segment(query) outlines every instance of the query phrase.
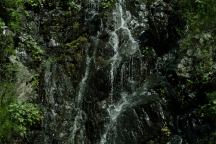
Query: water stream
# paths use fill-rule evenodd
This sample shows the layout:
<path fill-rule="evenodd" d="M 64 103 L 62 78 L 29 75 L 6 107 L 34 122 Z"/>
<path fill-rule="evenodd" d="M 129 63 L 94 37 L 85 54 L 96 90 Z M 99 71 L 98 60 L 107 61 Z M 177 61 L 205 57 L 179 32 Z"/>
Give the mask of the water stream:
<path fill-rule="evenodd" d="M 84 144 L 86 143 L 85 124 L 87 117 L 87 116 L 82 106 L 83 106 L 83 102 L 88 83 L 87 84 L 89 77 L 91 64 L 95 61 L 95 55 L 96 49 L 95 47 L 93 54 L 92 56 L 89 55 L 89 51 L 90 50 L 86 49 L 86 58 L 85 69 L 85 73 L 80 83 L 79 84 L 79 89 L 78 94 L 76 98 L 75 103 L 76 115 L 73 124 L 72 128 L 71 126 L 72 131 L 69 144 L 70 143 L 73 144 Z M 86 20 L 90 20 L 94 18 L 98 13 L 99 7 L 98 8 L 100 0 L 92 0 L 90 1 L 89 2 L 89 10 L 87 13 L 90 15 L 86 15 Z M 94 46 L 96 47 L 98 44 L 98 38 L 100 34 L 100 32 L 98 32 L 96 38 L 93 40 L 95 44 Z M 99 30 L 103 29 L 102 21 L 101 20 L 101 25 Z"/>
<path fill-rule="evenodd" d="M 88 52 L 86 49 L 86 68 L 84 76 L 79 85 L 79 90 L 77 98 L 75 102 L 75 107 L 77 114 L 76 114 L 74 122 L 72 127 L 71 142 L 73 144 L 79 143 L 80 144 L 84 144 L 85 134 L 85 126 L 84 124 L 86 119 L 86 115 L 84 111 L 82 109 L 83 97 L 86 89 L 88 77 L 89 77 L 90 67 L 91 62 L 92 58 L 89 57 Z M 76 137 L 77 136 L 79 137 Z"/>
<path fill-rule="evenodd" d="M 110 95 L 111 97 L 111 101 L 113 101 L 114 83 L 115 76 L 120 64 L 122 60 L 122 55 L 129 57 L 135 53 L 138 49 L 139 48 L 138 44 L 134 39 L 129 28 L 128 28 L 127 24 L 130 20 L 131 19 L 131 15 L 129 11 L 123 11 L 123 6 L 125 6 L 125 1 L 123 0 L 118 0 L 118 2 L 116 4 L 116 8 L 113 12 L 113 18 L 116 23 L 115 24 L 115 30 L 111 32 L 111 34 L 109 42 L 113 49 L 114 53 L 113 57 L 110 59 L 112 60 L 110 73 L 111 85 L 111 91 Z M 122 41 L 121 43 L 122 39 L 126 39 L 122 44 Z M 124 35 L 120 35 L 121 31 L 123 34 Z M 125 20 L 124 17 L 127 17 Z"/>
<path fill-rule="evenodd" d="M 117 101 L 119 102 L 115 102 L 114 98 L 115 96 L 115 77 L 117 73 L 117 71 L 122 61 L 123 57 L 128 57 L 133 60 L 132 55 L 134 54 L 138 51 L 139 47 L 137 42 L 134 39 L 129 28 L 128 29 L 127 23 L 130 22 L 131 16 L 130 12 L 126 10 L 125 9 L 125 1 L 123 0 L 119 0 L 116 4 L 116 8 L 113 12 L 113 18 L 115 22 L 115 30 L 110 33 L 110 38 L 109 42 L 113 49 L 114 53 L 113 57 L 111 58 L 112 64 L 111 62 L 110 76 L 111 86 L 110 99 L 110 103 L 107 107 L 106 110 L 108 113 L 109 121 L 105 125 L 105 130 L 101 137 L 100 144 L 106 144 L 110 143 L 110 140 L 108 140 L 108 134 L 116 130 L 116 123 L 118 118 L 121 114 L 125 110 L 130 106 L 130 103 L 127 99 L 128 95 L 124 92 L 120 92 L 121 94 L 121 98 Z M 123 83 L 125 67 L 123 63 L 120 73 L 121 77 L 121 88 L 123 88 Z M 132 64 L 129 71 L 132 71 L 133 67 L 133 61 Z M 115 133 L 113 137 L 116 137 Z"/>

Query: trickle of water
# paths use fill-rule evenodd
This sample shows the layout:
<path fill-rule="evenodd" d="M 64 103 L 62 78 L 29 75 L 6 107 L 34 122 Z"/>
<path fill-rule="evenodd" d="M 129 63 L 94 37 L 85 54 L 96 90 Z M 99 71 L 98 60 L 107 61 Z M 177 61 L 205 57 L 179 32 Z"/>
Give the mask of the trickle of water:
<path fill-rule="evenodd" d="M 110 59 L 112 60 L 110 73 L 111 77 L 111 94 L 110 92 L 111 99 L 110 97 L 111 101 L 113 100 L 114 84 L 114 80 L 116 72 L 116 70 L 120 63 L 121 59 L 121 58 L 118 52 L 118 47 L 119 43 L 118 34 L 117 36 L 116 32 L 112 32 L 111 34 L 110 43 L 113 48 L 113 49 L 115 53 L 114 56 Z"/>
<path fill-rule="evenodd" d="M 81 81 L 79 85 L 79 90 L 76 101 L 75 102 L 75 107 L 76 115 L 73 124 L 72 128 L 72 133 L 69 141 L 71 141 L 68 143 L 75 144 L 85 144 L 86 140 L 85 139 L 85 122 L 87 118 L 86 114 L 82 109 L 83 100 L 85 95 L 85 91 L 87 88 L 87 82 L 89 77 L 90 69 L 90 68 L 92 61 L 95 61 L 95 58 L 96 48 L 93 53 L 92 57 L 89 56 L 88 51 L 87 49 L 86 52 L 86 65 L 85 74 Z M 86 14 L 86 20 L 90 20 L 94 18 L 98 13 L 100 0 L 90 0 L 88 3 L 88 7 L 86 10 L 88 14 L 87 16 Z M 96 38 L 94 41 L 96 46 L 98 45 L 98 38 L 100 34 L 100 32 L 99 31 Z M 100 30 L 101 32 L 103 29 L 103 23 L 101 19 L 101 23 Z"/>
<path fill-rule="evenodd" d="M 125 64 L 123 64 L 121 68 L 121 84 L 120 82 L 121 86 L 121 91 L 123 91 L 124 85 L 124 74 L 125 68 Z"/>
<path fill-rule="evenodd" d="M 116 104 L 112 104 L 108 106 L 107 111 L 109 115 L 110 119 L 110 121 L 107 125 L 106 123 L 105 129 L 106 128 L 104 133 L 101 138 L 100 143 L 101 144 L 106 144 L 107 142 L 107 136 L 110 131 L 115 128 L 115 124 L 117 120 L 117 119 L 122 112 L 128 107 L 130 103 L 128 102 L 126 98 L 127 96 L 127 94 L 126 93 L 122 93 L 122 97 L 120 102 Z"/>
<path fill-rule="evenodd" d="M 82 106 L 84 94 L 86 89 L 88 77 L 89 77 L 91 61 L 93 59 L 89 57 L 88 52 L 86 49 L 86 67 L 85 74 L 79 85 L 79 90 L 77 98 L 75 104 L 75 108 L 77 113 L 75 117 L 73 125 L 71 129 L 72 129 L 72 133 L 71 135 L 70 142 L 73 144 L 78 144 L 76 143 L 83 144 L 84 144 L 85 140 L 85 126 L 84 124 L 86 119 L 86 115 L 84 111 L 82 110 Z"/>
<path fill-rule="evenodd" d="M 90 68 L 91 59 L 87 53 L 86 62 L 86 69 L 85 74 L 82 80 L 79 85 L 80 88 L 78 94 L 77 102 L 75 102 L 79 105 L 82 104 L 83 98 L 83 97 L 87 83 L 86 83 L 89 76 Z"/>

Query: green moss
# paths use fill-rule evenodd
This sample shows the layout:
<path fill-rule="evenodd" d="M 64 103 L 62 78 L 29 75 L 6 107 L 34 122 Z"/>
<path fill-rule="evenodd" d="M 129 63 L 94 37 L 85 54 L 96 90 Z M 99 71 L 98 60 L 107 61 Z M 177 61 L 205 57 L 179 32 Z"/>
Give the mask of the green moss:
<path fill-rule="evenodd" d="M 102 0 L 100 4 L 100 7 L 103 9 L 109 9 L 113 8 L 116 2 L 116 0 Z"/>
<path fill-rule="evenodd" d="M 169 137 L 171 134 L 171 130 L 166 126 L 165 126 L 161 129 L 161 133 L 166 136 Z"/>
<path fill-rule="evenodd" d="M 8 27 L 9 25 L 10 29 L 14 31 L 14 32 L 18 32 L 20 30 L 21 24 L 21 14 L 15 10 L 12 10 L 10 14 L 10 21 Z"/>
<path fill-rule="evenodd" d="M 77 29 L 78 31 L 80 27 L 80 23 L 77 21 L 73 23 L 73 28 L 76 32 Z"/>
<path fill-rule="evenodd" d="M 23 5 L 23 0 L 1 0 L 0 4 L 7 8 L 15 8 L 19 7 Z"/>
<path fill-rule="evenodd" d="M 31 82 L 32 86 L 34 89 L 38 89 L 39 85 L 39 74 L 35 74 L 32 78 Z"/>
<path fill-rule="evenodd" d="M 4 15 L 9 17 L 3 19 L 5 19 L 5 22 L 13 32 L 17 32 L 20 31 L 22 20 L 21 21 L 22 14 L 24 10 L 23 5 L 24 4 L 23 0 L 2 0 L 1 3 L 1 4 L 5 9 L 5 13 Z"/>
<path fill-rule="evenodd" d="M 82 45 L 88 42 L 88 41 L 87 37 L 83 36 L 80 36 L 78 39 L 74 40 L 71 42 L 66 44 L 66 48 L 75 50 L 80 49 L 81 46 L 84 46 Z"/>

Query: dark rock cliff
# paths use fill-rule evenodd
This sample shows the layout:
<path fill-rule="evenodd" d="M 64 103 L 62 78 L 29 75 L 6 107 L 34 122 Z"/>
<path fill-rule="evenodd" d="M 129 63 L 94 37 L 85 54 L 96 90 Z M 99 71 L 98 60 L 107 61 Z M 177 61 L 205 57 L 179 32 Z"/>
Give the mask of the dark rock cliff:
<path fill-rule="evenodd" d="M 45 0 L 36 5 L 25 3 L 24 8 L 29 14 L 22 16 L 22 29 L 13 36 L 17 60 L 29 70 L 37 74 L 39 84 L 34 93 L 33 101 L 42 107 L 44 114 L 44 118 L 40 127 L 29 132 L 23 143 L 48 144 L 161 144 L 166 143 L 175 144 L 200 143 L 215 142 L 216 138 L 212 134 L 215 130 L 215 119 L 208 121 L 200 115 L 200 107 L 208 103 L 206 96 L 206 91 L 213 91 L 216 79 L 203 83 L 198 80 L 198 76 L 193 73 L 193 56 L 190 52 L 190 48 L 186 50 L 180 48 L 181 32 L 185 29 L 186 22 L 182 15 L 178 2 L 163 0 L 152 1 L 138 0 L 114 0 L 108 1 L 102 0 L 64 1 L 51 1 Z M 3 20 L 7 21 L 2 13 L 6 9 L 0 6 L 0 16 Z M 212 75 L 216 74 L 212 69 Z"/>

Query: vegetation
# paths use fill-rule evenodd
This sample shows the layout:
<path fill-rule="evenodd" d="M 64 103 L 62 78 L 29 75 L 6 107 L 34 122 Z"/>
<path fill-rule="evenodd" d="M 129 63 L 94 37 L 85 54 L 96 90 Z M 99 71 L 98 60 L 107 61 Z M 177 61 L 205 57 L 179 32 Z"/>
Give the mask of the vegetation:
<path fill-rule="evenodd" d="M 8 143 L 15 140 L 20 137 L 20 138 L 24 137 L 27 133 L 28 130 L 33 126 L 37 124 L 41 121 L 42 117 L 42 115 L 39 109 L 36 105 L 29 103 L 18 103 L 14 101 L 14 102 L 8 105 L 5 105 L 0 107 L 0 142 L 3 143 Z"/>
<path fill-rule="evenodd" d="M 29 95 L 29 101 L 26 101 L 20 98 L 19 97 L 19 93 L 17 87 L 18 74 L 18 67 L 17 63 L 12 60 L 11 61 L 12 57 L 15 57 L 18 46 L 24 46 L 32 55 L 33 59 L 37 60 L 41 60 L 40 57 L 42 53 L 40 48 L 35 41 L 31 38 L 26 39 L 21 45 L 18 45 L 17 37 L 22 30 L 22 18 L 26 15 L 27 11 L 24 10 L 24 3 L 27 2 L 33 6 L 39 5 L 39 1 L 35 0 L 28 1 L 20 0 L 2 0 L 0 3 L 0 53 L 0 81 L 0 139 L 0 143 L 5 144 L 16 143 L 17 140 L 22 139 L 26 136 L 28 131 L 37 125 L 39 126 L 42 119 L 42 113 L 38 106 L 31 101 Z M 32 87 L 36 88 L 38 84 L 35 77 L 32 82 Z"/>
<path fill-rule="evenodd" d="M 215 12 L 216 14 L 216 6 L 214 0 L 197 0 L 193 1 L 193 0 L 188 1 L 182 0 L 180 2 L 182 13 L 186 21 L 186 26 L 184 32 L 183 37 L 180 44 L 181 48 L 187 55 L 193 59 L 191 65 L 190 64 L 191 69 L 190 74 L 194 76 L 192 83 L 200 84 L 204 84 L 208 83 L 211 85 L 213 78 L 215 74 L 215 69 L 214 64 L 215 66 L 216 46 L 215 48 L 216 42 L 216 20 L 215 22 L 216 17 Z M 209 117 L 207 118 L 215 117 L 216 112 L 215 105 L 216 96 L 213 88 L 210 90 L 206 89 L 207 97 L 209 103 L 208 103 L 202 107 L 202 116 Z M 210 93 L 208 91 L 214 91 Z"/>
<path fill-rule="evenodd" d="M 23 103 L 13 103 L 9 105 L 7 111 L 10 117 L 10 120 L 13 121 L 14 127 L 14 131 L 20 135 L 20 136 L 24 136 L 27 132 L 27 131 L 30 127 L 36 125 L 34 124 L 39 124 L 39 123 L 42 119 L 42 114 L 37 106 L 31 103 L 25 102 Z"/>
<path fill-rule="evenodd" d="M 42 119 L 42 114 L 40 109 L 36 105 L 29 102 L 24 102 L 23 103 L 21 99 L 18 99 L 17 90 L 16 80 L 17 66 L 13 64 L 5 64 L 3 68 L 1 68 L 1 72 L 5 74 L 5 78 L 0 82 L 0 143 L 10 143 L 11 141 L 15 141 L 16 139 L 20 137 L 21 138 L 25 136 L 32 126 L 37 125 L 39 124 Z"/>

